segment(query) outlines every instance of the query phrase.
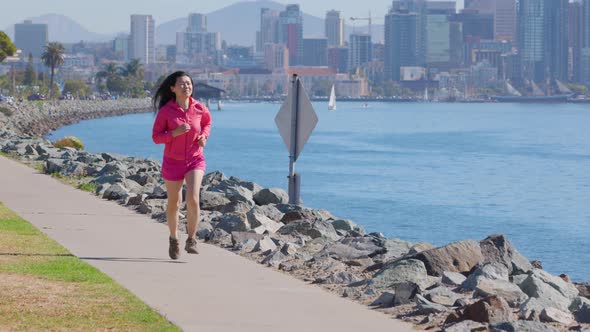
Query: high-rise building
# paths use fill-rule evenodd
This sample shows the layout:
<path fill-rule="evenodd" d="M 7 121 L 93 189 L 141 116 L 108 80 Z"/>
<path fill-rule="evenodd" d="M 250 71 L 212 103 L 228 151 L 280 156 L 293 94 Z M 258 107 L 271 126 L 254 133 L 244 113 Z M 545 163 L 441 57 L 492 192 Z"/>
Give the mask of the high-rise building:
<path fill-rule="evenodd" d="M 206 25 L 202 22 L 206 22 L 206 16 L 199 14 L 189 14 L 189 22 L 185 32 L 177 32 L 176 37 L 176 62 L 182 64 L 212 64 L 217 62 L 217 56 L 221 50 L 221 34 L 218 32 L 206 32 Z"/>
<path fill-rule="evenodd" d="M 510 40 L 515 41 L 516 33 L 516 0 L 473 0 L 466 3 L 465 8 L 469 10 L 476 10 L 480 13 L 493 15 L 494 25 L 494 38 L 498 40 Z"/>
<path fill-rule="evenodd" d="M 452 16 L 452 21 L 460 22 L 462 26 L 463 37 L 465 41 L 469 37 L 474 37 L 487 40 L 494 39 L 494 16 L 491 14 L 487 14 L 481 13 L 476 10 L 464 10 L 459 13 Z"/>
<path fill-rule="evenodd" d="M 427 62 L 430 67 L 435 66 L 441 66 L 449 65 L 451 60 L 451 27 L 450 16 L 455 13 L 454 7 L 451 9 L 428 9 L 427 24 Z"/>
<path fill-rule="evenodd" d="M 547 8 L 546 14 L 548 17 L 548 25 L 545 34 L 547 39 L 546 46 L 546 52 L 549 63 L 548 73 L 550 78 L 554 78 L 563 81 L 567 81 L 568 77 L 568 23 L 569 13 L 568 15 L 569 4 L 569 0 L 546 0 Z"/>
<path fill-rule="evenodd" d="M 14 25 L 15 33 L 15 38 L 14 43 L 17 48 L 21 50 L 24 55 L 27 56 L 31 53 L 34 58 L 40 58 L 48 41 L 48 24 L 34 24 L 31 20 L 27 20 L 22 23 Z"/>
<path fill-rule="evenodd" d="M 393 0 L 391 9 L 394 11 L 408 11 L 408 13 L 416 13 L 416 34 L 415 32 L 416 40 L 416 64 L 422 66 L 426 64 L 427 50 L 428 39 L 427 36 L 427 24 L 428 0 Z"/>
<path fill-rule="evenodd" d="M 265 43 L 264 55 L 265 67 L 269 70 L 282 69 L 286 70 L 289 66 L 289 62 L 288 50 L 285 45 L 281 44 Z"/>
<path fill-rule="evenodd" d="M 261 8 L 260 15 L 260 29 L 257 33 L 257 51 L 262 52 L 260 51 L 266 50 L 265 45 L 268 43 L 275 44 L 279 42 L 279 13 L 268 8 Z"/>
<path fill-rule="evenodd" d="M 372 59 L 372 47 L 371 36 L 367 34 L 359 33 L 354 33 L 350 35 L 349 50 L 349 71 L 353 71 L 364 66 L 369 63 Z"/>
<path fill-rule="evenodd" d="M 590 0 L 583 0 L 582 4 L 583 8 L 583 44 L 580 57 L 580 81 L 586 85 L 590 85 Z"/>
<path fill-rule="evenodd" d="M 151 15 L 131 15 L 131 21 L 129 45 L 129 59 L 139 59 L 142 64 L 151 64 L 155 62 L 155 22 Z"/>
<path fill-rule="evenodd" d="M 303 48 L 305 51 L 303 57 L 303 66 L 327 66 L 327 38 L 303 38 Z"/>
<path fill-rule="evenodd" d="M 286 9 L 279 14 L 279 42 L 286 44 L 289 51 L 289 63 L 292 65 L 299 65 L 302 63 L 303 51 L 303 20 L 299 5 L 296 4 L 286 5 Z"/>
<path fill-rule="evenodd" d="M 326 13 L 325 24 L 325 36 L 328 41 L 328 47 L 342 47 L 344 43 L 344 19 L 340 17 L 340 12 L 335 10 L 331 10 Z"/>
<path fill-rule="evenodd" d="M 520 61 L 523 78 L 540 82 L 553 78 L 567 80 L 568 44 L 567 22 L 568 16 L 568 0 L 520 0 L 518 10 L 518 43 L 521 60 Z"/>
<path fill-rule="evenodd" d="M 198 13 L 190 13 L 188 19 L 188 26 L 186 31 L 189 32 L 206 32 L 207 30 L 207 20 L 206 15 Z"/>
<path fill-rule="evenodd" d="M 349 52 L 349 48 L 344 47 L 340 48 L 328 48 L 328 66 L 331 71 L 337 73 L 347 73 L 348 71 Z"/>
<path fill-rule="evenodd" d="M 114 40 L 113 41 L 113 50 L 117 55 L 118 58 L 125 61 L 129 60 L 129 35 L 127 34 L 121 34 L 117 36 L 116 36 Z"/>
<path fill-rule="evenodd" d="M 569 11 L 568 34 L 570 58 L 568 69 L 568 77 L 571 81 L 580 82 L 581 74 L 580 62 L 583 45 L 584 14 L 582 2 L 571 2 L 569 5 Z"/>
<path fill-rule="evenodd" d="M 401 9 L 397 10 L 392 9 L 385 17 L 385 79 L 388 80 L 400 81 L 400 69 L 404 66 L 413 66 L 417 65 L 417 51 L 416 42 L 417 44 L 418 14 Z"/>

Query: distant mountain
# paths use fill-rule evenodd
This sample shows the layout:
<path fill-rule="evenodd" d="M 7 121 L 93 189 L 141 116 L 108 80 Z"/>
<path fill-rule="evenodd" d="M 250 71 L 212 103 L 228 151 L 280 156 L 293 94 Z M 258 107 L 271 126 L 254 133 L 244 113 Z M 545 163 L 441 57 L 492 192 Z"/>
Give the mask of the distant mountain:
<path fill-rule="evenodd" d="M 28 18 L 25 20 L 32 20 L 33 23 L 41 23 L 48 24 L 48 34 L 49 41 L 56 41 L 64 43 L 74 43 L 82 40 L 92 42 L 97 42 L 106 41 L 114 38 L 113 36 L 94 33 L 89 31 L 77 22 L 66 16 L 58 14 L 47 14 L 39 17 Z M 14 24 L 3 30 L 14 40 Z M 14 23 L 22 23 L 24 20 Z"/>
<path fill-rule="evenodd" d="M 285 9 L 284 5 L 273 1 L 263 0 L 257 1 L 246 1 L 238 2 L 207 14 L 207 30 L 211 32 L 221 32 L 221 38 L 231 45 L 255 46 L 256 31 L 260 28 L 260 8 L 268 8 L 275 11 L 281 11 Z M 175 44 L 176 40 L 176 32 L 185 31 L 188 24 L 188 13 L 187 16 L 163 23 L 157 26 L 156 31 L 156 44 Z M 303 13 L 303 33 L 304 37 L 312 36 L 317 37 L 324 35 L 324 19 Z M 374 42 L 383 40 L 383 25 L 373 25 L 372 33 Z M 345 28 L 347 39 L 349 33 L 354 30 L 350 25 Z M 359 24 L 356 31 L 367 31 L 366 24 L 364 27 Z"/>

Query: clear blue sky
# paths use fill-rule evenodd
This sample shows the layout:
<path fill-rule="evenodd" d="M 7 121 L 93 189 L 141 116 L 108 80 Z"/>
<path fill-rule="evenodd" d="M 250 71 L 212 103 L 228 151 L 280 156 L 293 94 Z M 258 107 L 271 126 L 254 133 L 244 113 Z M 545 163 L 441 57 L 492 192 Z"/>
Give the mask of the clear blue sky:
<path fill-rule="evenodd" d="M 173 19 L 186 16 L 188 12 L 208 13 L 240 1 L 236 0 L 198 0 L 194 1 L 186 0 L 17 0 L 11 1 L 5 0 L 11 4 L 5 3 L 0 13 L 0 30 L 28 18 L 53 13 L 65 15 L 73 19 L 92 32 L 103 33 L 111 33 L 129 30 L 129 14 L 152 14 L 156 21 L 157 25 Z M 294 1 L 274 0 L 282 4 L 294 3 L 300 3 L 302 11 L 322 18 L 326 11 L 332 9 L 342 10 L 344 18 L 354 15 L 367 16 L 370 9 L 374 16 L 383 17 L 391 4 L 391 0 L 364 0 L 360 1 L 340 0 L 302 0 Z M 462 6 L 463 0 L 457 0 L 458 4 Z"/>

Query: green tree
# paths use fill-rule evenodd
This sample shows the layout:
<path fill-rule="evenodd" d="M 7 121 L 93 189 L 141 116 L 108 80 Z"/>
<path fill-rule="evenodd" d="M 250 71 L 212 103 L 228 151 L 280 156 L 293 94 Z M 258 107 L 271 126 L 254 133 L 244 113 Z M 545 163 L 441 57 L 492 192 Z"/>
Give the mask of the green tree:
<path fill-rule="evenodd" d="M 131 60 L 122 67 L 122 73 L 124 76 L 133 77 L 138 79 L 143 80 L 144 74 L 142 66 L 139 59 L 133 59 Z"/>
<path fill-rule="evenodd" d="M 34 69 L 33 61 L 33 57 L 31 53 L 29 53 L 28 62 L 27 66 L 25 71 L 23 84 L 29 86 L 35 85 L 37 80 L 36 73 Z"/>
<path fill-rule="evenodd" d="M 64 54 L 65 50 L 62 44 L 58 42 L 51 42 L 46 45 L 43 53 L 41 57 L 42 60 L 45 65 L 50 68 L 50 89 L 49 91 L 51 99 L 53 96 L 54 81 L 55 69 L 63 65 L 64 61 Z"/>
<path fill-rule="evenodd" d="M 81 97 L 85 97 L 89 95 L 90 95 L 90 89 L 88 85 L 83 81 L 79 80 L 66 80 L 64 84 L 63 94 L 69 94 L 73 96 Z"/>
<path fill-rule="evenodd" d="M 4 61 L 5 60 L 7 56 L 11 56 L 15 53 L 17 49 L 16 48 L 8 36 L 2 31 L 0 31 L 0 62 Z"/>

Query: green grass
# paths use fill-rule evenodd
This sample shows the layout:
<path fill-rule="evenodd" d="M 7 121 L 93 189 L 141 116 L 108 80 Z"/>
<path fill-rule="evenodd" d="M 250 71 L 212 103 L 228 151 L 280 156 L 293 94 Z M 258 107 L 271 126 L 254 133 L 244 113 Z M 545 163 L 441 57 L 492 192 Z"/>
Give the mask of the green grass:
<path fill-rule="evenodd" d="M 96 191 L 98 187 L 96 184 L 92 183 L 82 183 L 78 184 L 77 188 L 84 191 L 93 193 L 96 192 Z"/>
<path fill-rule="evenodd" d="M 0 304 L 0 330 L 19 331 L 54 330 L 72 330 L 163 331 L 181 331 L 134 295 L 95 268 L 73 256 L 68 251 L 0 203 L 0 281 L 0 293 L 2 297 Z"/>

